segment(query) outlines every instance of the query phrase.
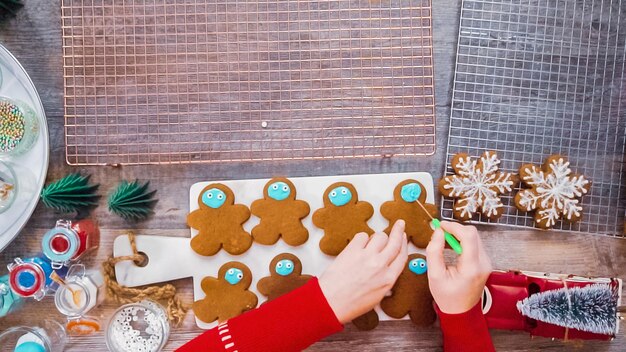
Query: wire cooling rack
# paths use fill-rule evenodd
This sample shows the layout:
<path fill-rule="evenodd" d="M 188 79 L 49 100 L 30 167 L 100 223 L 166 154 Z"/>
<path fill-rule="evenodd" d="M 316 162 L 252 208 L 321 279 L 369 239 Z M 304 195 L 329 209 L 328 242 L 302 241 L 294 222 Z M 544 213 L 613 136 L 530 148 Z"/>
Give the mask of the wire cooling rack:
<path fill-rule="evenodd" d="M 590 178 L 593 183 L 591 192 L 582 199 L 584 210 L 583 220 L 576 224 L 558 223 L 555 228 L 569 231 L 624 236 L 625 195 L 624 151 L 626 130 L 626 78 L 625 74 L 626 50 L 626 6 L 619 0 L 534 0 L 530 1 L 508 0 L 464 0 L 462 5 L 449 137 L 446 173 L 451 175 L 450 161 L 456 153 L 465 152 L 478 157 L 486 150 L 498 151 L 504 170 L 515 171 L 524 163 L 541 164 L 550 153 L 568 156 L 573 170 Z M 498 223 L 516 226 L 533 227 L 533 215 L 516 210 L 511 196 L 504 196 L 503 201 L 507 209 Z M 443 200 L 443 216 L 451 219 L 453 200 Z M 478 223 L 489 221 L 477 216 Z"/>
<path fill-rule="evenodd" d="M 62 21 L 65 91 L 67 161 L 71 164 L 130 164 L 326 158 L 433 154 L 435 146 L 431 12 L 431 0 L 360 1 L 356 0 L 143 0 L 62 0 Z"/>

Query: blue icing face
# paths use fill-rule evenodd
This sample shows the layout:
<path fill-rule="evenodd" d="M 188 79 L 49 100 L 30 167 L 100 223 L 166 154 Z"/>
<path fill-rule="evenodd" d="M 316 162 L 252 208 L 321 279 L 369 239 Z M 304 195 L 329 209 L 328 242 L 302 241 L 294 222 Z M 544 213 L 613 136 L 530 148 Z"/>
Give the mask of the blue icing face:
<path fill-rule="evenodd" d="M 202 202 L 206 205 L 211 208 L 217 209 L 223 205 L 226 199 L 226 195 L 222 190 L 215 188 L 211 188 L 205 192 L 202 196 Z"/>
<path fill-rule="evenodd" d="M 275 182 L 271 184 L 268 188 L 268 196 L 273 199 L 280 201 L 285 199 L 289 196 L 291 192 L 290 187 L 284 182 L 282 182 L 278 181 L 280 182 Z"/>
<path fill-rule="evenodd" d="M 331 203 L 336 206 L 342 206 L 348 203 L 352 199 L 352 195 L 351 191 L 347 188 L 343 186 L 341 186 L 334 189 L 330 192 L 328 196 Z"/>
<path fill-rule="evenodd" d="M 275 269 L 278 274 L 282 276 L 287 276 L 293 273 L 294 268 L 294 264 L 291 260 L 285 259 L 278 262 Z"/>
<path fill-rule="evenodd" d="M 243 278 L 243 272 L 239 269 L 235 268 L 231 268 L 226 272 L 225 276 L 225 280 L 232 285 L 235 285 L 239 283 Z"/>
<path fill-rule="evenodd" d="M 404 185 L 401 189 L 401 196 L 403 200 L 410 203 L 418 200 L 420 196 L 422 191 L 420 185 L 416 183 L 411 183 Z"/>
<path fill-rule="evenodd" d="M 408 265 L 409 270 L 414 273 L 416 274 L 421 275 L 427 272 L 427 261 L 421 258 L 417 258 L 412 260 L 411 260 Z"/>

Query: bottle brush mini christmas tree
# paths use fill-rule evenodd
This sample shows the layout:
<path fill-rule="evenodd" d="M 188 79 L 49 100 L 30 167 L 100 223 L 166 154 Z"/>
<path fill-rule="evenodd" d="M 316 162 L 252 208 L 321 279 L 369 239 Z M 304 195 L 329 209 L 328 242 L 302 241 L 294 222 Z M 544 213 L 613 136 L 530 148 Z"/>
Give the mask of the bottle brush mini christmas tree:
<path fill-rule="evenodd" d="M 89 184 L 90 175 L 84 176 L 77 173 L 72 173 L 56 181 L 51 183 L 44 188 L 41 193 L 41 199 L 46 207 L 65 212 L 81 211 L 91 206 L 97 205 L 99 197 L 96 192 L 100 184 Z"/>
<path fill-rule="evenodd" d="M 593 284 L 583 287 L 564 288 L 537 293 L 517 303 L 517 307 L 521 314 L 527 317 L 559 326 L 588 332 L 614 336 L 617 331 L 618 309 L 618 297 L 617 287 L 606 284 Z"/>
<path fill-rule="evenodd" d="M 131 182 L 123 180 L 111 194 L 108 199 L 108 207 L 111 212 L 127 220 L 141 220 L 146 218 L 152 213 L 152 209 L 158 200 L 153 197 L 157 190 L 149 191 L 149 181 L 141 185 L 138 180 Z"/>

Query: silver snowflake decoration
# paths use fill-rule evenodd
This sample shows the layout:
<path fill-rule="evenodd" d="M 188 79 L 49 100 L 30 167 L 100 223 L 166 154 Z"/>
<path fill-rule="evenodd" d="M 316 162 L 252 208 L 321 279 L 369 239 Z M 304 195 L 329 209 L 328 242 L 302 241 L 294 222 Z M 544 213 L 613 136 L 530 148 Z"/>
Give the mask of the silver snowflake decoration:
<path fill-rule="evenodd" d="M 496 219 L 503 214 L 503 205 L 499 196 L 506 192 L 511 192 L 513 187 L 517 182 L 517 177 L 511 173 L 498 171 L 500 162 L 495 152 L 487 151 L 477 160 L 473 159 L 464 153 L 456 154 L 451 163 L 456 174 L 442 178 L 439 183 L 439 190 L 444 196 L 458 199 L 454 205 L 454 216 L 461 220 L 470 220 L 476 212 L 481 211 L 484 216 L 491 219 Z"/>
<path fill-rule="evenodd" d="M 519 191 L 515 198 L 515 203 L 520 210 L 527 211 L 535 211 L 535 223 L 542 228 L 551 228 L 556 224 L 557 220 L 563 217 L 571 223 L 580 220 L 583 209 L 578 198 L 588 193 L 592 183 L 582 175 L 573 174 L 565 157 L 554 155 L 549 157 L 541 168 L 531 164 L 523 165 L 520 169 L 520 176 L 524 184 L 531 188 Z"/>

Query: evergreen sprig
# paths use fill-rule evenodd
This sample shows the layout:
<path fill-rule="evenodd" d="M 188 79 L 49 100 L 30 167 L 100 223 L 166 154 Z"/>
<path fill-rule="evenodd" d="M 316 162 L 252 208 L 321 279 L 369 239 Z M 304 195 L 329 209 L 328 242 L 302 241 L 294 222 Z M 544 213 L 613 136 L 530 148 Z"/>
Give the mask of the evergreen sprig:
<path fill-rule="evenodd" d="M 41 200 L 46 207 L 67 213 L 82 210 L 91 206 L 97 205 L 99 197 L 96 192 L 100 184 L 89 184 L 90 175 L 84 176 L 77 173 L 73 173 L 47 185 L 41 192 Z"/>
<path fill-rule="evenodd" d="M 527 317 L 555 325 L 599 334 L 614 335 L 617 330 L 617 314 L 618 292 L 615 286 L 607 284 L 592 284 L 587 286 L 557 289 L 537 293 L 517 303 L 517 307 L 521 314 Z"/>
<path fill-rule="evenodd" d="M 138 180 L 131 182 L 123 180 L 111 194 L 108 199 L 108 207 L 111 212 L 127 220 L 134 221 L 145 219 L 153 212 L 152 209 L 158 200 L 153 197 L 157 190 L 149 191 L 149 181 L 141 185 Z"/>

